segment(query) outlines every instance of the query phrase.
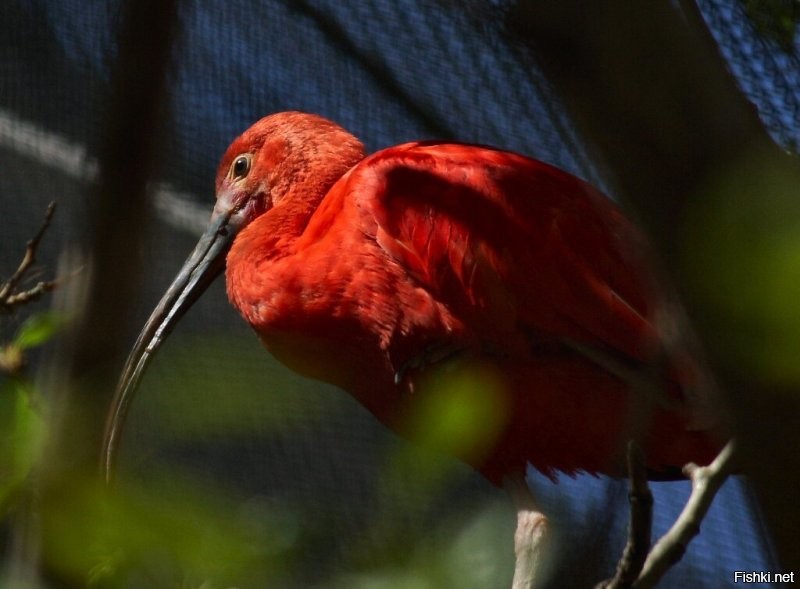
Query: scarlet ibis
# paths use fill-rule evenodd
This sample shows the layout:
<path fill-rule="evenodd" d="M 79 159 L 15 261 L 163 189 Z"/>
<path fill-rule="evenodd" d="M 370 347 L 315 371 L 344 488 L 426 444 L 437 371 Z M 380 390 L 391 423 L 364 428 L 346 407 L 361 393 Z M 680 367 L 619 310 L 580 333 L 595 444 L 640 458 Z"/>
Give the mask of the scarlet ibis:
<path fill-rule="evenodd" d="M 557 471 L 621 474 L 620 450 L 633 430 L 639 433 L 651 474 L 665 478 L 686 462 L 709 463 L 720 446 L 704 419 L 696 384 L 698 368 L 680 346 L 666 346 L 659 320 L 669 309 L 649 263 L 646 240 L 611 201 L 585 182 L 550 165 L 511 152 L 475 145 L 430 141 L 406 143 L 366 156 L 360 141 L 339 126 L 316 115 L 288 111 L 262 118 L 233 142 L 223 156 L 216 177 L 216 203 L 207 229 L 144 327 L 126 364 L 108 425 L 104 461 L 110 474 L 127 406 L 146 365 L 179 319 L 226 267 L 228 297 L 274 356 L 299 373 L 340 386 L 388 426 L 399 429 L 415 405 L 428 394 L 420 384 L 430 368 L 455 362 L 487 366 L 500 383 L 490 392 L 504 409 L 501 426 L 480 451 L 459 456 L 496 484 L 523 473 L 528 463 L 550 475 Z M 642 374 L 659 386 L 635 387 L 630 374 Z"/>

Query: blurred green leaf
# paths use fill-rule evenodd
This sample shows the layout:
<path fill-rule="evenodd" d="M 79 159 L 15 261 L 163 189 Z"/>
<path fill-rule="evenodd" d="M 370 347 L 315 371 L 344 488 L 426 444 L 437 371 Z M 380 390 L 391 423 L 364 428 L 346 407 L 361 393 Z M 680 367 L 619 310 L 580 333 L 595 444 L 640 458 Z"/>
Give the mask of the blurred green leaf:
<path fill-rule="evenodd" d="M 50 340 L 65 324 L 65 320 L 62 314 L 52 311 L 46 311 L 31 316 L 22 324 L 15 337 L 13 345 L 22 350 L 40 346 Z"/>
<path fill-rule="evenodd" d="M 465 589 L 477 589 L 501 586 L 510 586 L 515 564 L 514 547 L 513 542 L 516 520 L 516 514 L 506 496 L 502 496 L 499 501 L 474 515 L 458 530 L 450 536 L 451 540 L 447 549 L 445 563 L 448 569 L 448 577 L 454 581 L 447 586 Z"/>
<path fill-rule="evenodd" d="M 125 581 L 125 586 L 181 587 L 225 587 L 256 582 L 282 584 L 298 532 L 298 524 L 293 514 L 275 511 L 267 504 L 257 505 L 241 504 L 238 512 L 231 508 L 231 498 L 199 483 L 177 482 L 174 478 L 146 487 L 111 490 L 95 483 L 77 480 L 59 492 L 54 501 L 43 506 L 44 538 L 48 559 L 64 574 L 78 582 L 89 582 L 89 586 L 108 586 Z"/>
<path fill-rule="evenodd" d="M 342 578 L 339 582 L 338 587 L 352 589 L 439 589 L 424 571 L 408 568 L 402 569 L 391 569 L 379 570 L 359 575 L 349 575 Z"/>
<path fill-rule="evenodd" d="M 721 173 L 687 212 L 682 258 L 690 294 L 701 309 L 698 319 L 707 323 L 706 333 L 716 334 L 713 344 L 734 370 L 742 370 L 776 384 L 800 383 L 800 303 L 800 172 L 797 161 L 787 157 L 783 159 L 752 157 Z"/>
<path fill-rule="evenodd" d="M 377 504 L 364 531 L 364 543 L 346 547 L 347 558 L 370 570 L 340 579 L 336 572 L 324 586 L 359 587 L 361 583 L 382 583 L 388 587 L 498 586 L 495 582 L 466 583 L 474 574 L 462 563 L 480 558 L 481 570 L 492 571 L 489 562 L 506 562 L 493 556 L 496 550 L 513 558 L 513 514 L 508 517 L 505 540 L 479 547 L 479 540 L 453 524 L 432 531 L 435 539 L 418 549 L 409 543 L 408 527 L 429 517 L 449 484 L 473 475 L 467 467 L 440 451 L 452 446 L 469 455 L 479 454 L 500 429 L 509 409 L 503 405 L 503 381 L 499 374 L 466 365 L 463 370 L 447 371 L 432 389 L 425 388 L 425 407 L 412 421 L 419 445 L 398 441 L 385 471 L 379 475 Z M 175 334 L 142 382 L 140 403 L 133 405 L 132 421 L 145 420 L 148 432 L 164 435 L 168 444 L 179 442 L 214 444 L 214 440 L 291 430 L 306 432 L 355 403 L 341 392 L 297 376 L 271 358 L 254 338 L 208 337 Z M 177 562 L 185 563 L 185 558 L 160 558 L 160 566 L 142 558 L 131 558 L 139 551 L 119 541 L 107 545 L 102 558 L 92 565 L 95 575 L 108 577 L 129 571 L 127 586 L 161 586 L 150 579 L 177 580 Z M 283 525 L 274 512 L 258 537 L 268 538 L 283 529 L 301 537 L 280 558 L 283 567 L 290 568 L 295 554 L 300 562 L 306 562 L 308 551 L 320 550 L 318 542 L 330 543 L 330 529 L 320 530 L 320 522 L 336 521 L 315 515 L 298 523 L 296 516 Z M 222 574 L 208 575 L 190 574 L 182 587 L 199 587 L 210 578 L 209 587 L 227 587 L 224 582 L 240 587 L 267 586 L 264 582 L 247 583 Z M 333 565 L 323 562 L 319 573 L 291 572 L 295 576 L 317 578 Z M 146 445 L 154 443 L 150 434 L 134 447 L 140 458 Z M 162 552 L 174 544 L 166 532 L 159 534 Z M 132 575 L 146 576 L 147 582 L 132 582 Z M 459 537 L 458 550 L 452 551 L 454 533 Z M 433 445 L 438 451 L 422 450 L 421 445 Z M 503 571 L 499 578 L 509 577 L 513 567 Z M 274 571 L 266 573 L 269 579 L 281 576 Z M 194 502 L 188 494 L 184 508 Z M 186 563 L 179 570 L 195 570 Z M 460 579 L 459 583 L 448 583 L 449 578 Z M 147 521 L 144 514 L 136 519 Z"/>
<path fill-rule="evenodd" d="M 155 424 L 153 429 L 169 433 L 170 439 L 206 439 L 216 434 L 228 436 L 262 434 L 269 431 L 290 429 L 294 427 L 309 428 L 309 423 L 334 415 L 345 397 L 332 387 L 297 375 L 271 357 L 255 338 L 213 337 L 184 336 L 175 334 L 143 380 L 139 394 L 148 400 L 134 404 L 134 411 L 146 412 L 148 422 Z"/>
<path fill-rule="evenodd" d="M 404 437 L 412 442 L 398 441 L 389 456 L 378 484 L 379 499 L 374 518 L 376 535 L 390 540 L 403 533 L 402 529 L 391 529 L 395 518 L 390 514 L 401 506 L 406 517 L 422 520 L 429 515 L 448 488 L 464 481 L 475 474 L 466 464 L 478 464 L 492 448 L 508 417 L 509 401 L 504 378 L 495 368 L 468 359 L 449 363 L 440 369 L 428 368 L 420 386 L 412 393 L 417 397 L 405 422 L 399 425 Z"/>
<path fill-rule="evenodd" d="M 458 522 L 446 522 L 435 529 L 432 534 L 411 552 L 408 558 L 354 574 L 345 574 L 335 582 L 335 587 L 343 589 L 437 589 L 443 587 L 457 587 L 461 589 L 491 589 L 510 586 L 514 567 L 514 555 L 513 540 L 515 518 L 509 504 L 504 498 Z"/>
<path fill-rule="evenodd" d="M 39 411 L 33 404 L 35 396 L 28 382 L 22 379 L 14 378 L 5 381 L 0 391 L 0 515 L 4 514 L 10 498 L 20 489 L 39 457 L 45 433 L 43 419 Z"/>
<path fill-rule="evenodd" d="M 419 393 L 414 412 L 407 426 L 407 433 L 410 439 L 448 455 L 456 456 L 468 462 L 479 460 L 499 434 L 508 416 L 507 395 L 503 378 L 496 370 L 486 366 L 466 362 L 454 364 L 436 373 L 426 382 Z"/>

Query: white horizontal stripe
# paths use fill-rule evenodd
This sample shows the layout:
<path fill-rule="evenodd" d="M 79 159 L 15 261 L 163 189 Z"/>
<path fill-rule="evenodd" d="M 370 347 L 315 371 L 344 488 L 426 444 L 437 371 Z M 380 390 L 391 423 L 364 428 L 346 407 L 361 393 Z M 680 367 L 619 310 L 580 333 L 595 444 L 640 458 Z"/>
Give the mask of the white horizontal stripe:
<path fill-rule="evenodd" d="M 98 171 L 98 163 L 88 155 L 85 147 L 44 129 L 34 123 L 21 119 L 8 110 L 0 108 L 0 147 L 6 148 L 56 170 L 74 179 L 88 183 L 96 178 Z M 198 205 L 190 194 L 176 190 L 166 183 L 157 183 L 155 189 L 155 208 L 160 218 L 174 227 L 195 235 L 203 231 L 210 217 L 211 204 L 207 207 Z"/>

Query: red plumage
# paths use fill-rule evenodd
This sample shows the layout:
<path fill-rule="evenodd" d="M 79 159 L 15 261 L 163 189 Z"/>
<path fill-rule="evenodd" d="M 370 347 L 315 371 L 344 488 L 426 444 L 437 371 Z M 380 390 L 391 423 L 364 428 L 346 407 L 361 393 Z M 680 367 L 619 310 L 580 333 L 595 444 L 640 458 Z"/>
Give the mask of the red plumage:
<path fill-rule="evenodd" d="M 404 372 L 429 350 L 445 346 L 457 350 L 462 361 L 488 365 L 504 379 L 496 400 L 508 408 L 499 437 L 479 454 L 461 456 L 496 484 L 505 476 L 523 471 L 527 461 L 548 474 L 555 470 L 619 474 L 619 451 L 630 432 L 642 432 L 648 465 L 657 475 L 690 461 L 709 463 L 720 446 L 708 431 L 690 429 L 699 410 L 690 387 L 699 373 L 689 357 L 677 357 L 661 343 L 657 322 L 665 303 L 648 263 L 647 243 L 613 203 L 581 180 L 551 166 L 517 154 L 479 146 L 437 142 L 407 143 L 364 157 L 360 142 L 336 125 L 313 115 L 282 113 L 261 119 L 230 146 L 219 167 L 217 215 L 242 213 L 243 221 L 227 258 L 227 286 L 230 299 L 276 357 L 297 371 L 345 388 L 387 425 L 398 429 L 423 390 L 414 387 L 422 371 Z M 660 378 L 657 404 L 608 367 L 604 357 L 636 373 L 652 373 Z M 235 175 L 234 164 L 243 154 L 251 160 L 244 177 Z M 398 372 L 409 376 L 396 383 Z"/>
<path fill-rule="evenodd" d="M 266 116 L 229 146 L 217 172 L 217 200 L 209 226 L 144 327 L 127 361 L 110 415 L 104 448 L 105 475 L 111 477 L 126 411 L 147 364 L 183 314 L 226 267 L 229 298 L 275 356 L 297 372 L 341 386 L 389 426 L 401 432 L 433 391 L 427 375 L 473 365 L 494 384 L 484 391 L 491 409 L 492 434 L 448 448 L 495 483 L 523 473 L 528 462 L 549 475 L 555 471 L 621 474 L 621 450 L 629 436 L 640 440 L 653 476 L 669 477 L 686 462 L 709 463 L 720 446 L 709 428 L 703 373 L 673 332 L 668 346 L 660 333 L 665 317 L 672 332 L 677 323 L 648 264 L 647 243 L 613 203 L 582 181 L 551 166 L 517 154 L 473 145 L 431 142 L 402 144 L 365 157 L 361 143 L 340 127 L 318 116 L 292 112 Z"/>

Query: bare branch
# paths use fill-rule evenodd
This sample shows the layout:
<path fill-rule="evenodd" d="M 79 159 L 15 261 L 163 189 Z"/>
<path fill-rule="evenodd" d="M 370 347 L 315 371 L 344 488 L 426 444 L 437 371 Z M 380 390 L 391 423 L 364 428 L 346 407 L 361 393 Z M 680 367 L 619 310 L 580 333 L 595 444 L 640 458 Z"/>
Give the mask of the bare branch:
<path fill-rule="evenodd" d="M 650 548 L 652 525 L 653 497 L 648 484 L 644 456 L 641 450 L 632 439 L 628 444 L 627 453 L 627 463 L 629 475 L 629 487 L 630 521 L 628 531 L 628 538 L 625 548 L 618 564 L 614 577 L 598 584 L 595 589 L 626 589 L 631 587 L 638 577 L 647 557 Z"/>
<path fill-rule="evenodd" d="M 25 274 L 31 266 L 35 262 L 37 249 L 40 242 L 51 221 L 55 208 L 55 202 L 51 202 L 47 207 L 42 225 L 34 237 L 27 242 L 25 254 L 18 268 L 8 281 L 0 289 L 0 300 L 5 300 L 10 293 L 14 291 L 19 282 L 23 279 Z"/>
<path fill-rule="evenodd" d="M 9 311 L 12 307 L 16 307 L 24 305 L 39 299 L 43 295 L 55 289 L 59 285 L 59 280 L 41 281 L 32 287 L 24 291 L 12 294 L 2 301 L 4 311 Z"/>
<path fill-rule="evenodd" d="M 37 233 L 27 243 L 25 253 L 21 262 L 14 274 L 4 283 L 0 287 L 0 312 L 9 313 L 13 308 L 33 301 L 56 286 L 56 281 L 42 281 L 30 289 L 20 292 L 15 292 L 17 287 L 36 260 L 36 253 L 41 240 L 49 226 L 55 210 L 55 202 L 51 202 L 47 207 L 43 221 Z"/>
<path fill-rule="evenodd" d="M 692 492 L 682 512 L 672 527 L 655 545 L 649 555 L 639 578 L 632 586 L 636 589 L 644 589 L 652 587 L 659 581 L 669 568 L 681 559 L 691 541 L 700 531 L 700 525 L 719 489 L 732 471 L 736 453 L 734 442 L 730 441 L 723 449 L 713 462 L 704 468 L 691 463 L 684 467 L 684 472 L 692 481 Z"/>

